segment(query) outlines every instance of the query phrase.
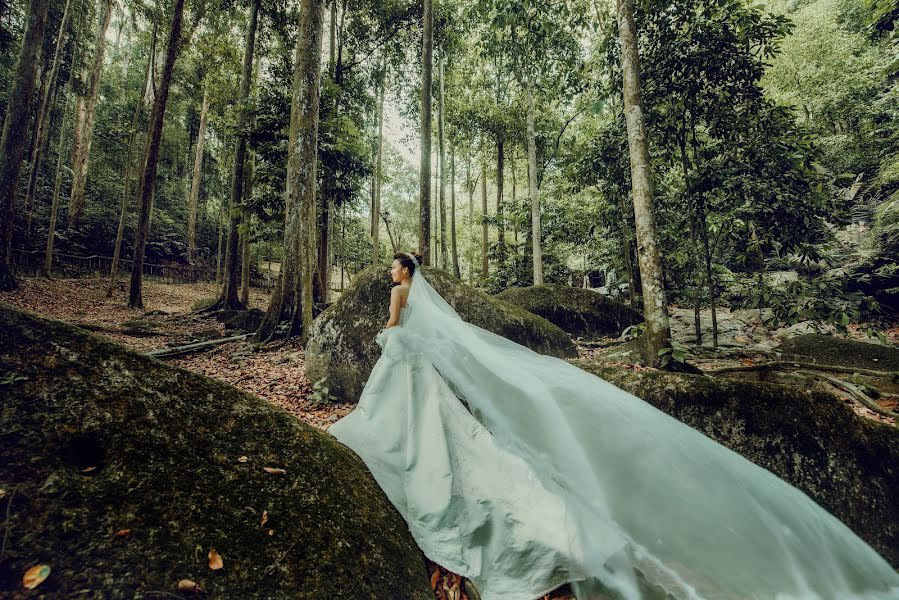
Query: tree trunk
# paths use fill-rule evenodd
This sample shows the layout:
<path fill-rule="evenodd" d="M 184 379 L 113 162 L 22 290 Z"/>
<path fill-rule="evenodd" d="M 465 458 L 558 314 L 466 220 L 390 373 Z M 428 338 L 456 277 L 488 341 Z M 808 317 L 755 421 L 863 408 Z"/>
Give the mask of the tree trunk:
<path fill-rule="evenodd" d="M 70 197 L 68 217 L 68 226 L 72 228 L 77 226 L 84 206 L 87 171 L 97 104 L 99 96 L 99 86 L 103 63 L 106 43 L 106 34 L 111 18 L 113 0 L 102 0 L 101 5 L 94 45 L 94 53 L 84 110 L 84 119 L 77 156 L 73 159 L 73 169 L 74 173 Z"/>
<path fill-rule="evenodd" d="M 669 345 L 670 332 L 653 203 L 653 182 L 644 122 L 639 59 L 637 48 L 636 26 L 634 21 L 632 0 L 617 0 L 617 16 L 620 38 L 624 104 L 628 136 L 636 230 L 646 325 L 645 342 L 648 361 L 655 365 L 659 363 L 659 351 Z"/>
<path fill-rule="evenodd" d="M 451 251 L 453 269 L 454 275 L 461 280 L 461 275 L 457 245 L 456 212 L 455 173 L 455 160 L 454 147 L 451 143 L 450 148 L 450 197 L 451 201 L 450 216 L 451 220 L 450 227 Z"/>
<path fill-rule="evenodd" d="M 542 252 L 539 190 L 537 186 L 536 165 L 536 148 L 534 114 L 534 105 L 533 92 L 530 80 L 526 78 L 525 83 L 527 102 L 527 132 L 528 154 L 528 178 L 531 209 L 533 256 L 533 285 L 543 285 L 543 271 Z"/>
<path fill-rule="evenodd" d="M 715 284 L 711 261 L 712 259 L 712 253 L 709 242 L 708 235 L 706 213 L 703 199 L 699 195 L 698 202 L 698 225 L 704 253 L 704 262 L 706 278 L 706 282 L 709 295 L 711 315 L 713 346 L 714 350 L 718 348 L 718 337 Z"/>
<path fill-rule="evenodd" d="M 312 281 L 315 253 L 315 199 L 317 179 L 317 164 L 319 109 L 320 65 L 322 45 L 323 0 L 302 0 L 299 32 L 296 50 L 288 150 L 286 217 L 284 236 L 284 254 L 279 285 L 272 297 L 265 317 L 257 333 L 257 339 L 269 339 L 281 320 L 289 320 L 287 334 L 291 335 L 302 326 L 302 339 L 305 344 L 312 321 Z"/>
<path fill-rule="evenodd" d="M 482 256 L 481 275 L 485 281 L 489 275 L 488 250 L 488 226 L 487 222 L 488 208 L 487 183 L 487 171 L 486 162 L 482 162 L 481 184 L 482 198 Z"/>
<path fill-rule="evenodd" d="M 27 24 L 17 63 L 12 89 L 9 96 L 0 143 L 2 150 L 0 157 L 0 220 L 0 292 L 17 289 L 12 263 L 12 242 L 15 201 L 21 165 L 25 148 L 22 142 L 27 133 L 28 120 L 39 58 L 46 25 L 49 0 L 30 0 Z"/>
<path fill-rule="evenodd" d="M 26 190 L 26 232 L 30 237 L 34 202 L 38 178 L 42 163 L 45 140 L 49 131 L 49 116 L 53 105 L 59 69 L 62 57 L 62 52 L 71 14 L 70 5 L 72 0 L 66 0 L 64 11 L 57 36 L 52 65 L 49 76 L 49 83 L 41 96 L 37 113 L 38 117 L 36 124 L 36 141 L 30 159 L 30 169 L 29 178 Z"/>
<path fill-rule="evenodd" d="M 466 153 L 466 190 L 468 194 L 469 216 L 469 226 L 468 230 L 470 235 L 471 245 L 470 247 L 474 245 L 475 235 L 474 204 L 474 196 L 476 184 L 472 177 L 471 170 L 471 153 L 469 148 Z M 468 281 L 470 285 L 473 285 L 475 268 L 475 254 L 473 250 L 469 254 L 469 264 Z"/>
<path fill-rule="evenodd" d="M 496 195 L 496 215 L 498 234 L 498 249 L 497 256 L 499 265 L 503 265 L 505 258 L 505 237 L 503 200 L 504 166 L 505 159 L 504 154 L 505 139 L 503 135 L 499 135 L 496 142 L 497 152 L 496 179 L 497 190 Z"/>
<path fill-rule="evenodd" d="M 243 194 L 244 174 L 247 145 L 246 131 L 249 124 L 248 114 L 249 110 L 248 101 L 253 69 L 253 58 L 260 0 L 255 0 L 251 8 L 247 30 L 240 90 L 238 100 L 240 108 L 239 124 L 236 139 L 234 162 L 232 174 L 229 210 L 229 224 L 225 250 L 222 291 L 218 300 L 208 310 L 241 310 L 245 309 L 238 296 L 238 289 L 240 282 L 240 259 L 239 252 L 240 238 L 239 229 L 241 221 L 241 207 Z"/>
<path fill-rule="evenodd" d="M 216 263 L 216 285 L 221 285 L 222 281 L 222 261 L 223 239 L 223 224 L 224 204 L 224 200 L 220 200 L 219 209 L 217 216 L 217 240 Z"/>
<path fill-rule="evenodd" d="M 438 144 L 439 156 L 439 201 L 440 223 L 440 256 L 441 268 L 446 269 L 448 264 L 447 247 L 446 204 L 445 198 L 446 178 L 445 155 L 445 126 L 444 103 L 444 58 L 441 52 L 438 62 L 439 91 L 438 104 L 438 134 L 439 140 Z"/>
<path fill-rule="evenodd" d="M 133 151 L 136 140 L 140 116 L 142 112 L 143 102 L 141 97 L 136 102 L 129 131 L 128 149 L 126 154 L 124 166 L 122 201 L 113 258 L 110 270 L 110 279 L 106 293 L 106 297 L 112 297 L 117 279 L 117 275 L 128 205 L 131 193 L 131 180 Z M 154 24 L 144 81 L 141 89 L 145 89 L 150 78 L 153 65 L 153 57 L 155 52 L 157 28 Z"/>
<path fill-rule="evenodd" d="M 431 97 L 432 75 L 433 27 L 433 13 L 432 0 L 423 0 L 423 49 L 422 58 L 421 133 L 420 197 L 419 242 L 419 248 L 423 265 L 431 265 L 430 229 L 431 225 L 431 197 L 430 186 L 431 164 Z"/>
<path fill-rule="evenodd" d="M 175 3 L 160 85 L 154 104 L 148 132 L 143 164 L 143 171 L 139 187 L 139 214 L 132 265 L 131 282 L 129 296 L 129 308 L 143 308 L 142 293 L 142 274 L 149 229 L 159 152 L 164 124 L 164 119 L 173 71 L 178 52 L 183 19 L 184 0 L 175 0 Z"/>
<path fill-rule="evenodd" d="M 628 199 L 626 193 L 619 194 L 620 199 L 621 221 L 622 253 L 626 271 L 628 276 L 628 286 L 629 304 L 631 308 L 637 308 L 636 293 L 636 282 L 637 278 L 634 269 L 633 259 L 631 249 L 631 234 L 627 216 L 627 212 L 630 208 L 627 201 Z"/>
<path fill-rule="evenodd" d="M 380 92 L 379 105 L 377 150 L 375 170 L 375 178 L 373 198 L 372 221 L 373 264 L 378 264 L 380 260 L 379 229 L 380 231 L 379 217 L 381 206 L 381 196 L 383 168 L 383 132 L 385 89 L 387 65 L 386 55 L 382 65 L 380 80 Z"/>
<path fill-rule="evenodd" d="M 62 167 L 64 162 L 65 150 L 65 132 L 67 119 L 71 102 L 71 98 L 67 97 L 60 127 L 60 133 L 58 145 L 58 154 L 55 175 L 54 190 L 52 199 L 45 255 L 44 273 L 47 278 L 52 277 L 53 250 L 55 238 L 55 233 L 58 215 L 58 210 L 61 182 Z"/>
<path fill-rule="evenodd" d="M 207 125 L 207 117 L 209 106 L 209 89 L 208 80 L 204 84 L 203 99 L 201 109 L 199 129 L 194 161 L 189 203 L 187 232 L 188 242 L 188 260 L 190 264 L 194 264 L 196 256 L 196 232 L 197 212 L 204 154 L 205 136 Z"/>

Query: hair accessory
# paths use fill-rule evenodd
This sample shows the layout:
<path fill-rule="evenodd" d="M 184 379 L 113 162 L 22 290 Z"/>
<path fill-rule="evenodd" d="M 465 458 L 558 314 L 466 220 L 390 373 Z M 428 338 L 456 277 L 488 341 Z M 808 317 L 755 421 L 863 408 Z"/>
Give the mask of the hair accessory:
<path fill-rule="evenodd" d="M 416 267 L 420 266 L 417 260 L 413 254 L 411 253 L 405 253 L 413 262 L 416 266 Z"/>

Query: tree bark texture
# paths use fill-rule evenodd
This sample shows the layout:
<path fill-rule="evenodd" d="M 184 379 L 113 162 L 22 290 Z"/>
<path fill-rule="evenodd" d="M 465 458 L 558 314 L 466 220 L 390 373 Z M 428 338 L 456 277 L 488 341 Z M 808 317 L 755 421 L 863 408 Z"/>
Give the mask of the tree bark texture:
<path fill-rule="evenodd" d="M 28 121 L 40 53 L 46 26 L 49 0 L 30 0 L 29 4 L 27 25 L 19 55 L 0 140 L 2 151 L 0 158 L 0 292 L 17 289 L 12 263 L 12 241 L 15 210 L 15 198 L 25 146 L 22 142 L 27 132 Z"/>
<path fill-rule="evenodd" d="M 73 170 L 74 174 L 70 197 L 68 216 L 68 224 L 70 228 L 76 227 L 79 221 L 84 207 L 86 182 L 92 137 L 99 94 L 100 80 L 104 58 L 106 42 L 106 34 L 111 19 L 112 9 L 112 0 L 102 0 L 94 43 L 94 53 L 90 73 L 87 95 L 84 102 L 84 111 L 77 156 L 73 160 Z"/>
<path fill-rule="evenodd" d="M 65 134 L 67 119 L 71 102 L 71 98 L 67 98 L 60 127 L 57 156 L 57 163 L 55 173 L 54 189 L 51 203 L 50 218 L 45 253 L 44 275 L 50 279 L 52 273 L 53 255 L 60 193 L 62 168 L 64 162 L 65 150 Z"/>
<path fill-rule="evenodd" d="M 525 83 L 527 102 L 527 134 L 528 156 L 528 178 L 531 209 L 533 261 L 533 285 L 543 285 L 543 269 L 541 235 L 540 204 L 539 191 L 537 183 L 537 178 L 535 126 L 533 89 L 530 80 L 526 78 Z"/>
<path fill-rule="evenodd" d="M 234 164 L 232 173 L 229 212 L 229 224 L 225 252 L 223 274 L 223 288 L 217 303 L 212 307 L 224 310 L 241 310 L 245 308 L 238 296 L 238 289 L 240 282 L 240 257 L 239 253 L 240 239 L 239 229 L 241 221 L 241 207 L 243 195 L 244 176 L 247 146 L 246 130 L 249 122 L 248 100 L 253 70 L 253 61 L 260 0 L 255 0 L 252 5 L 247 29 L 240 90 L 238 101 L 241 107 L 240 124 L 236 138 Z"/>
<path fill-rule="evenodd" d="M 455 158 L 454 147 L 451 143 L 450 148 L 450 216 L 451 220 L 450 227 L 451 249 L 452 261 L 454 275 L 458 278 L 461 279 L 457 242 L 456 213 L 455 176 Z"/>
<path fill-rule="evenodd" d="M 669 345 L 670 332 L 666 298 L 663 284 L 659 245 L 654 213 L 653 198 L 654 191 L 644 119 L 636 30 L 632 0 L 617 0 L 617 16 L 621 46 L 624 106 L 627 126 L 638 253 L 644 303 L 644 314 L 646 321 L 645 343 L 648 360 L 655 364 L 659 362 L 658 351 Z"/>
<path fill-rule="evenodd" d="M 482 162 L 481 182 L 482 202 L 482 209 L 481 213 L 482 217 L 481 256 L 482 259 L 481 272 L 482 277 L 485 281 L 489 274 L 488 251 L 489 244 L 488 237 L 488 226 L 487 222 L 488 208 L 487 181 L 487 171 L 486 162 Z"/>
<path fill-rule="evenodd" d="M 445 143 L 444 85 L 444 59 L 441 52 L 438 62 L 438 132 L 439 168 L 438 191 L 440 219 L 439 227 L 440 247 L 440 267 L 446 269 L 448 264 L 447 249 L 446 202 L 445 196 L 446 178 Z"/>
<path fill-rule="evenodd" d="M 180 37 L 183 21 L 184 0 L 175 0 L 175 2 L 160 85 L 154 102 L 143 160 L 143 170 L 139 187 L 139 215 L 132 264 L 131 282 L 129 294 L 129 308 L 143 308 L 142 293 L 142 273 L 149 230 L 157 167 L 166 110 L 172 75 L 179 48 Z"/>
<path fill-rule="evenodd" d="M 433 11 L 432 0 L 423 0 L 423 41 L 422 64 L 421 125 L 420 202 L 419 239 L 419 250 L 424 265 L 431 265 L 431 194 L 430 187 L 431 165 L 431 100 L 433 52 Z"/>
<path fill-rule="evenodd" d="M 126 154 L 123 172 L 123 182 L 122 201 L 112 263 L 110 269 L 110 278 L 106 293 L 106 297 L 112 297 L 117 279 L 119 262 L 124 234 L 125 223 L 131 194 L 132 159 L 136 142 L 139 121 L 143 106 L 143 98 L 138 98 L 136 102 L 129 131 L 128 149 Z M 150 77 L 155 46 L 157 28 L 154 26 L 147 66 L 145 73 L 145 79 L 141 89 L 145 89 Z"/>
<path fill-rule="evenodd" d="M 379 232 L 380 228 L 379 219 L 381 208 L 381 197 L 383 166 L 383 132 L 385 89 L 387 65 L 385 57 L 383 62 L 380 77 L 380 88 L 378 126 L 378 135 L 376 161 L 375 168 L 375 177 L 372 212 L 372 231 L 373 253 L 373 264 L 377 264 L 380 260 L 380 251 Z"/>
<path fill-rule="evenodd" d="M 288 151 L 286 214 L 284 241 L 284 257 L 279 285 L 272 297 L 265 317 L 256 335 L 260 339 L 268 339 L 282 320 L 288 320 L 287 335 L 293 334 L 301 327 L 304 344 L 312 321 L 312 280 L 315 263 L 315 197 L 316 193 L 319 111 L 320 63 L 322 50 L 323 0 L 302 0 L 298 41 L 296 51 Z"/>
<path fill-rule="evenodd" d="M 36 141 L 31 154 L 29 179 L 26 190 L 26 232 L 30 236 L 34 202 L 37 187 L 38 177 L 42 164 L 44 148 L 44 141 L 48 134 L 51 108 L 55 99 L 56 84 L 62 57 L 62 52 L 71 14 L 71 0 L 66 0 L 63 14 L 57 36 L 52 65 L 49 76 L 49 84 L 43 91 L 40 98 L 36 126 Z"/>
<path fill-rule="evenodd" d="M 187 233 L 188 241 L 188 262 L 194 264 L 196 256 L 196 233 L 197 211 L 202 172 L 202 166 L 204 155 L 205 137 L 207 125 L 207 117 L 209 106 L 209 84 L 205 81 L 203 99 L 201 109 L 199 128 L 193 168 L 192 179 L 189 202 Z"/>

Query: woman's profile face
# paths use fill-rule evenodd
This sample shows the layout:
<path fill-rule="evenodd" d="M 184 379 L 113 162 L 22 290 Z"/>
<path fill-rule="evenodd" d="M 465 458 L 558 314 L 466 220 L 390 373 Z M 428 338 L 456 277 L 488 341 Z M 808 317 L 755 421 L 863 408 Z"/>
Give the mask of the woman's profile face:
<path fill-rule="evenodd" d="M 394 283 L 401 283 L 404 279 L 408 278 L 408 268 L 403 267 L 399 259 L 394 259 L 392 266 L 389 273 L 390 273 L 391 278 Z"/>

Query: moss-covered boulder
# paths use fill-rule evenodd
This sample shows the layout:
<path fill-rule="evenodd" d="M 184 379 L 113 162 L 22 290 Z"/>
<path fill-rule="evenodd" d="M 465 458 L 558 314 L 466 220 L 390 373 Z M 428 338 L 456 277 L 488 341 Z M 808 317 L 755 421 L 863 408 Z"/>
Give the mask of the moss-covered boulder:
<path fill-rule="evenodd" d="M 22 586 L 22 576 L 32 565 L 49 564 L 52 573 L 33 594 L 46 598 L 180 596 L 176 589 L 179 579 L 193 580 L 217 598 L 432 598 L 423 559 L 404 523 L 355 453 L 322 432 L 305 425 L 287 413 L 230 386 L 167 365 L 63 323 L 47 320 L 0 305 L 0 329 L 5 334 L 0 356 L 0 508 L 7 536 L 0 569 L 0 597 L 29 597 Z M 207 556 L 213 547 L 224 560 L 224 569 L 212 571 Z"/>
<path fill-rule="evenodd" d="M 899 348 L 873 343 L 817 334 L 807 334 L 788 338 L 776 349 L 785 355 L 808 359 L 819 364 L 838 365 L 847 367 L 889 371 L 899 371 Z"/>
<path fill-rule="evenodd" d="M 391 284 L 386 266 L 374 265 L 357 274 L 349 288 L 341 294 L 340 298 L 313 322 L 306 350 L 306 373 L 311 382 L 326 379 L 329 389 L 341 402 L 356 402 L 372 369 L 381 352 L 374 339 L 388 319 Z M 514 305 L 485 294 L 465 284 L 446 272 L 435 268 L 423 267 L 429 283 L 465 320 L 530 348 L 537 352 L 562 358 L 577 357 L 577 350 L 566 333 L 551 323 Z"/>
<path fill-rule="evenodd" d="M 835 396 L 798 387 L 655 371 L 622 369 L 584 360 L 575 360 L 575 364 L 642 398 L 656 407 L 776 474 L 804 492 L 855 531 L 895 567 L 899 567 L 899 429 L 858 417 Z"/>
<path fill-rule="evenodd" d="M 564 330 L 572 336 L 592 340 L 605 337 L 618 337 L 629 326 L 643 322 L 643 316 L 638 312 L 623 304 L 591 290 L 566 286 L 545 284 L 537 286 L 510 288 L 498 293 L 496 297 L 521 307 L 530 312 L 540 316 Z"/>

